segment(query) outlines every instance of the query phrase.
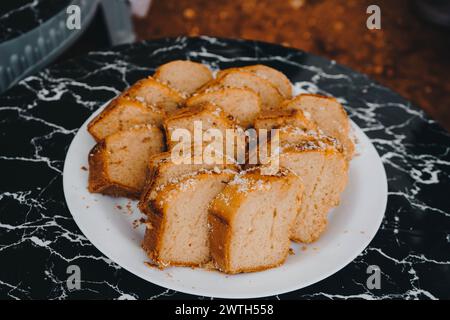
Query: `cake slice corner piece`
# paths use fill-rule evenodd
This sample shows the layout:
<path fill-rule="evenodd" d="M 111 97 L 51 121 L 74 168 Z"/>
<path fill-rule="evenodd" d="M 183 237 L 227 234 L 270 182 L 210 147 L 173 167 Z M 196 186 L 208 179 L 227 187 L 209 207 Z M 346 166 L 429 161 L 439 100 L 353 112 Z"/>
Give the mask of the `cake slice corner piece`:
<path fill-rule="evenodd" d="M 208 217 L 211 228 L 209 237 L 211 254 L 215 265 L 220 271 L 231 274 L 258 271 L 279 266 L 284 262 L 288 254 L 290 245 L 289 234 L 290 229 L 300 207 L 303 188 L 301 180 L 295 175 L 283 169 L 274 175 L 267 175 L 259 167 L 235 176 L 233 180 L 229 182 L 222 192 L 215 197 L 211 204 Z"/>
<path fill-rule="evenodd" d="M 165 145 L 162 131 L 156 127 L 148 125 L 139 125 L 124 131 L 120 131 L 108 136 L 96 144 L 89 154 L 89 191 L 93 193 L 100 193 L 115 196 L 122 196 L 132 198 L 139 198 L 141 192 L 144 184 L 146 167 L 149 157 L 153 154 L 164 151 Z"/>

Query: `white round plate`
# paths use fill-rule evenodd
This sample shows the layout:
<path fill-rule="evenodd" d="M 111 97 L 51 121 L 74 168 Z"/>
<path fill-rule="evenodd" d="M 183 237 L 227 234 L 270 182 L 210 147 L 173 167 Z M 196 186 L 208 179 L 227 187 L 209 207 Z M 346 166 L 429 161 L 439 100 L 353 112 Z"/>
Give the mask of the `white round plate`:
<path fill-rule="evenodd" d="M 83 124 L 70 145 L 64 164 L 63 183 L 65 198 L 69 209 L 76 223 L 84 234 L 102 253 L 122 267 L 143 279 L 163 287 L 195 295 L 225 298 L 253 298 L 279 294 L 299 289 L 315 283 L 335 273 L 352 261 L 364 250 L 376 233 L 383 219 L 387 201 L 387 180 L 382 162 L 373 145 L 363 131 L 352 122 L 352 126 L 357 143 L 356 150 L 357 156 L 351 161 L 348 184 L 342 196 L 340 205 L 332 210 L 329 215 L 329 225 L 326 231 L 317 242 L 307 245 L 292 244 L 295 255 L 289 255 L 285 264 L 277 268 L 259 272 L 234 275 L 227 275 L 214 271 L 177 267 L 160 270 L 149 266 L 144 262 L 149 261 L 140 245 L 144 235 L 144 225 L 133 226 L 133 222 L 143 217 L 136 207 L 136 201 L 120 198 L 115 198 L 89 193 L 87 189 L 88 181 L 88 153 L 95 143 L 87 130 L 87 123 L 103 109 L 104 105 Z"/>

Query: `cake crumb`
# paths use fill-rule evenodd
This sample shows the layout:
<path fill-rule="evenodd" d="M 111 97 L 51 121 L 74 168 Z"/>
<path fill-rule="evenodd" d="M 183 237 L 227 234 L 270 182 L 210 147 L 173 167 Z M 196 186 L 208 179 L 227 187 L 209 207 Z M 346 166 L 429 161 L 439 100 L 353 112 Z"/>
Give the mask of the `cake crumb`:
<path fill-rule="evenodd" d="M 135 219 L 132 224 L 134 229 L 138 228 L 140 225 L 144 224 L 146 220 L 144 219 L 146 218 L 142 218 L 138 219 Z"/>
<path fill-rule="evenodd" d="M 131 206 L 131 201 L 128 201 L 126 205 L 127 211 L 128 214 L 132 214 L 133 213 L 132 204 Z"/>
<path fill-rule="evenodd" d="M 88 170 L 84 165 L 83 167 L 82 165 L 81 170 L 85 171 L 89 171 Z"/>
<path fill-rule="evenodd" d="M 213 270 L 217 270 L 217 268 L 214 263 L 213 261 L 209 261 L 209 262 L 203 264 L 202 267 L 203 268 L 211 271 Z"/>
<path fill-rule="evenodd" d="M 144 264 L 148 267 L 153 268 L 160 269 L 158 265 L 153 262 L 149 261 L 144 261 Z"/>

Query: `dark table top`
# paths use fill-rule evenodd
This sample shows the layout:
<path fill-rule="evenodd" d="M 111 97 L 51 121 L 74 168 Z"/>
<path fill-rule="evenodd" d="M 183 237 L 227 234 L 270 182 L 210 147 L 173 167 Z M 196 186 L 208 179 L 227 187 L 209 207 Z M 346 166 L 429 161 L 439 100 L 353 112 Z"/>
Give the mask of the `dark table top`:
<path fill-rule="evenodd" d="M 0 43 L 15 38 L 37 27 L 63 10 L 73 1 L 71 0 L 2 0 L 0 7 Z"/>
<path fill-rule="evenodd" d="M 152 73 L 159 64 L 176 59 L 189 59 L 205 62 L 220 68 L 258 63 L 268 64 L 280 70 L 307 91 L 332 95 L 341 99 L 350 116 L 372 140 L 384 163 L 388 178 L 389 190 L 388 204 L 382 226 L 368 248 L 351 263 L 331 277 L 306 288 L 278 296 L 283 299 L 328 298 L 450 298 L 450 136 L 419 109 L 395 93 L 362 75 L 330 61 L 296 50 L 258 42 L 204 38 L 181 38 L 138 43 L 91 54 L 52 67 L 26 79 L 0 96 L 0 263 L 0 298 L 198 298 L 153 285 L 131 274 L 101 254 L 78 229 L 65 203 L 62 184 L 62 170 L 67 149 L 78 129 L 92 112 L 135 81 Z M 82 272 L 81 290 L 69 290 L 66 285 L 68 265 L 77 264 Z M 368 265 L 377 265 L 381 270 L 381 289 L 367 289 Z"/>

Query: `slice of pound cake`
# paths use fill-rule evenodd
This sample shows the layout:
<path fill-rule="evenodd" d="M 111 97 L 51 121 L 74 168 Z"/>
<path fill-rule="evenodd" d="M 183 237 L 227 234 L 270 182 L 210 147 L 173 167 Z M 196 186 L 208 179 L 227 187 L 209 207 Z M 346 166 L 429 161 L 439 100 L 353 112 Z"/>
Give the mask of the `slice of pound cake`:
<path fill-rule="evenodd" d="M 309 137 L 291 144 L 284 145 L 279 156 L 279 165 L 288 169 L 298 175 L 302 179 L 304 187 L 304 191 L 302 204 L 292 229 L 291 235 L 291 239 L 298 242 L 310 243 L 318 239 L 325 229 L 327 225 L 327 217 L 328 211 L 339 203 L 340 195 L 344 189 L 347 181 L 348 165 L 344 155 L 333 142 L 334 139 Z"/>
<path fill-rule="evenodd" d="M 178 144 L 179 140 L 173 139 L 178 136 L 175 134 L 178 129 L 185 129 L 191 133 L 192 143 L 195 137 L 194 134 L 196 127 L 203 132 L 209 129 L 218 129 L 225 135 L 225 130 L 235 128 L 236 124 L 233 118 L 225 113 L 221 108 L 211 103 L 200 103 L 202 104 L 197 104 L 191 107 L 180 109 L 165 120 L 164 125 L 168 147 L 170 151 L 174 145 Z M 199 143 L 203 141 L 195 141 Z"/>
<path fill-rule="evenodd" d="M 155 199 L 158 192 L 168 183 L 176 183 L 185 176 L 201 170 L 219 172 L 224 169 L 239 170 L 236 164 L 217 164 L 213 163 L 209 164 L 204 162 L 199 164 L 194 164 L 192 157 L 188 163 L 176 163 L 172 161 L 171 152 L 164 152 L 152 156 L 149 161 L 148 165 L 146 182 L 138 205 L 141 211 L 147 215 L 151 213 L 151 208 L 150 201 Z"/>
<path fill-rule="evenodd" d="M 273 84 L 280 92 L 286 99 L 290 99 L 292 96 L 292 85 L 289 79 L 281 72 L 273 68 L 269 67 L 265 65 L 257 64 L 259 65 L 253 65 L 237 68 L 232 68 L 223 70 L 219 72 L 217 76 L 219 77 L 223 74 L 232 70 L 240 70 L 253 73 L 260 77 L 265 79 Z"/>
<path fill-rule="evenodd" d="M 195 155 L 195 163 L 201 162 L 212 162 L 219 163 L 221 162 L 232 163 L 245 158 L 245 145 L 246 139 L 244 130 L 237 125 L 233 117 L 227 114 L 219 107 L 210 103 L 201 103 L 193 106 L 181 109 L 165 120 L 164 125 L 168 148 L 174 154 L 186 155 L 191 149 L 191 154 Z"/>
<path fill-rule="evenodd" d="M 148 216 L 147 228 L 142 246 L 152 260 L 161 268 L 173 265 L 182 266 L 200 266 L 210 261 L 210 253 L 208 235 L 208 207 L 210 202 L 218 193 L 222 191 L 228 181 L 234 176 L 234 172 L 227 170 L 219 173 L 202 171 L 196 174 L 191 174 L 181 179 L 176 183 L 170 183 L 164 186 L 150 203 L 152 212 Z"/>
<path fill-rule="evenodd" d="M 309 243 L 317 240 L 326 228 L 328 211 L 339 204 L 340 196 L 347 182 L 348 165 L 339 142 L 334 138 L 314 130 L 304 130 L 298 127 L 288 126 L 279 128 L 278 135 L 280 147 L 268 160 L 266 167 L 271 167 L 273 160 L 279 166 L 289 170 L 301 178 L 304 186 L 303 200 L 291 232 L 291 239 L 297 242 Z M 258 152 L 258 147 L 251 152 L 256 159 L 254 153 Z M 264 147 L 259 144 L 259 148 Z"/>
<path fill-rule="evenodd" d="M 214 104 L 221 108 L 224 112 L 234 117 L 237 123 L 243 127 L 246 128 L 252 125 L 254 120 L 261 111 L 261 100 L 258 94 L 257 94 L 251 90 L 243 88 L 221 88 L 223 89 L 212 90 L 202 93 L 194 95 L 186 101 L 186 105 L 189 107 L 202 103 L 207 102 Z"/>
<path fill-rule="evenodd" d="M 89 192 L 108 194 L 114 196 L 123 196 L 133 198 L 139 198 L 144 185 L 146 168 L 149 159 L 151 155 L 164 151 L 165 147 L 162 131 L 156 127 L 148 125 L 141 125 L 109 135 L 105 139 L 100 141 L 91 151 L 89 155 Z"/>
<path fill-rule="evenodd" d="M 157 69 L 154 75 L 155 79 L 163 83 L 180 92 L 185 96 L 189 96 L 192 94 L 209 81 L 213 79 L 211 71 L 203 64 L 185 60 L 176 60 L 162 65 Z"/>
<path fill-rule="evenodd" d="M 140 101 L 153 106 L 157 107 L 165 112 L 170 113 L 176 110 L 184 104 L 184 98 L 181 93 L 158 81 L 151 77 L 147 77 L 138 81 L 125 91 L 125 95 L 126 94 Z"/>
<path fill-rule="evenodd" d="M 211 254 L 215 266 L 222 272 L 231 273 L 250 272 L 263 270 L 281 265 L 288 255 L 290 243 L 289 238 L 289 231 L 299 209 L 303 188 L 301 179 L 295 175 L 286 171 L 281 171 L 274 175 L 262 175 L 259 169 L 255 169 L 236 176 L 214 199 L 211 204 L 208 217 L 211 228 L 209 236 Z"/>
<path fill-rule="evenodd" d="M 343 147 L 345 155 L 348 160 L 352 158 L 354 151 L 354 144 L 350 136 L 350 123 L 346 112 L 343 107 L 335 98 L 312 94 L 303 94 L 283 103 L 283 109 L 293 110 L 294 109 L 300 110 L 312 120 L 316 122 L 319 128 L 326 134 L 339 140 Z"/>
<path fill-rule="evenodd" d="M 151 124 L 162 128 L 162 121 L 165 116 L 165 112 L 153 106 L 146 104 L 127 95 L 122 95 L 110 102 L 108 106 L 88 124 L 88 130 L 97 142 L 118 131 L 125 130 L 140 124 Z"/>
<path fill-rule="evenodd" d="M 262 103 L 262 110 L 265 111 L 277 109 L 283 101 L 285 99 L 280 92 L 272 83 L 265 79 L 260 77 L 253 73 L 238 69 L 227 72 L 224 72 L 220 77 L 206 85 L 207 86 L 200 91 L 202 92 L 206 90 L 213 90 L 224 87 L 243 88 L 251 89 L 261 97 Z"/>

